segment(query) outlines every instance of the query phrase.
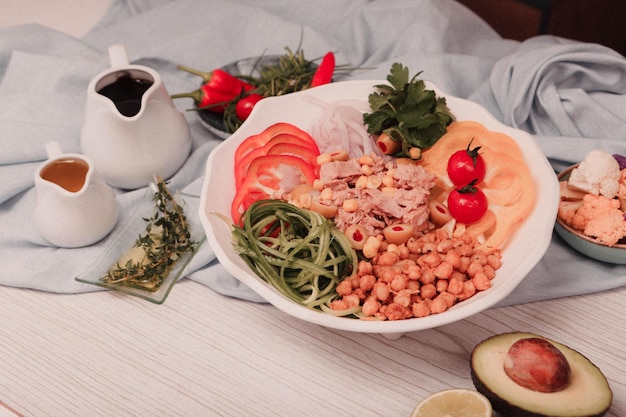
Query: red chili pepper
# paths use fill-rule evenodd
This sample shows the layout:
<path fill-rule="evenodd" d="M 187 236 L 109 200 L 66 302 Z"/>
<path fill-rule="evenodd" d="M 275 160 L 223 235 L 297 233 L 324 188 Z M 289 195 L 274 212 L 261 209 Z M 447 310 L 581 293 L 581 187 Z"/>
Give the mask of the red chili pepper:
<path fill-rule="evenodd" d="M 312 79 L 310 85 L 312 87 L 314 87 L 329 83 L 332 81 L 333 74 L 335 69 L 335 57 L 333 52 L 328 52 L 323 58 Z"/>
<path fill-rule="evenodd" d="M 246 92 L 255 88 L 254 86 L 220 69 L 215 69 L 210 72 L 204 72 L 184 66 L 180 65 L 176 68 L 201 77 L 205 84 L 211 88 L 233 93 L 237 95 L 241 94 L 242 90 Z"/>
<path fill-rule="evenodd" d="M 235 106 L 235 112 L 238 118 L 243 121 L 247 119 L 252 111 L 254 107 L 264 96 L 254 93 L 245 96 L 238 100 Z"/>
<path fill-rule="evenodd" d="M 195 102 L 198 109 L 211 111 L 213 112 L 222 113 L 230 102 L 235 99 L 237 95 L 229 92 L 225 92 L 221 90 L 214 89 L 205 84 L 199 89 L 189 93 L 183 93 L 171 95 L 171 99 L 182 98 L 192 98 Z"/>

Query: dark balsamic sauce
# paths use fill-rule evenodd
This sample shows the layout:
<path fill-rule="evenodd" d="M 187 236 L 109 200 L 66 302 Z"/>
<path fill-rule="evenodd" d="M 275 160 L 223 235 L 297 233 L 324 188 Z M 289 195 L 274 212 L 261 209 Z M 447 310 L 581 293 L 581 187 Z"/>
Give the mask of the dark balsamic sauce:
<path fill-rule="evenodd" d="M 141 102 L 143 94 L 148 90 L 153 83 L 147 80 L 131 78 L 130 76 L 124 76 L 119 78 L 114 82 L 104 87 L 96 92 L 111 99 L 120 113 L 125 116 L 131 117 L 137 114 L 141 109 Z"/>

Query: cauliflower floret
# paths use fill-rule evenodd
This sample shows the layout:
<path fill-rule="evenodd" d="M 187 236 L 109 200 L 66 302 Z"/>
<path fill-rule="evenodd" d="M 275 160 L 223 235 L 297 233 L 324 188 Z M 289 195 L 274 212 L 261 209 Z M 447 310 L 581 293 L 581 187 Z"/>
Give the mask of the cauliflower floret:
<path fill-rule="evenodd" d="M 572 210 L 560 210 L 559 215 L 569 224 L 574 228 L 581 231 L 587 236 L 594 237 L 600 241 L 608 245 L 612 245 L 621 239 L 626 236 L 626 221 L 624 217 L 624 213 L 619 209 L 619 200 L 615 199 L 609 199 L 600 195 L 586 194 L 582 201 L 582 204 L 572 216 Z"/>
<path fill-rule="evenodd" d="M 592 150 L 580 164 L 578 167 L 573 170 L 568 181 L 570 187 L 596 195 L 602 195 L 610 199 L 614 198 L 617 194 L 619 187 L 620 171 L 619 164 L 611 154 L 598 150 Z"/>
<path fill-rule="evenodd" d="M 626 236 L 626 222 L 623 214 L 618 210 L 614 211 L 614 212 L 600 216 L 590 220 L 587 224 L 584 230 L 584 234 L 588 236 L 594 237 L 601 242 L 609 246 L 616 244 L 619 240 Z"/>

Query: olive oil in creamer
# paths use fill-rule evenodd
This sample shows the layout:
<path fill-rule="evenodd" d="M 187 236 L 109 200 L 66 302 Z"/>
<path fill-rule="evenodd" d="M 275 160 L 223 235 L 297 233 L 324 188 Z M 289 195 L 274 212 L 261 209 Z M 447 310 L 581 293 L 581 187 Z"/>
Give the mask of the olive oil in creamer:
<path fill-rule="evenodd" d="M 73 192 L 79 192 L 84 186 L 89 166 L 86 162 L 81 159 L 75 158 L 64 158 L 62 159 L 57 159 L 42 169 L 40 175 L 43 179 L 56 184 L 68 191 Z"/>
<path fill-rule="evenodd" d="M 129 117 L 135 116 L 141 109 L 141 103 L 143 94 L 148 90 L 153 83 L 146 80 L 133 78 L 129 76 L 124 76 L 119 78 L 114 82 L 101 88 L 97 92 L 102 95 L 107 97 L 112 100 L 119 112 L 123 115 Z"/>

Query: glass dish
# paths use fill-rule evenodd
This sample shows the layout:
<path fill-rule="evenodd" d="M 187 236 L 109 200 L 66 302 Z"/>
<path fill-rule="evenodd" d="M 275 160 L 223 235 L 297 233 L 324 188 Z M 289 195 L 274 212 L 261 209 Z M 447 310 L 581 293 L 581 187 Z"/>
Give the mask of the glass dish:
<path fill-rule="evenodd" d="M 157 289 L 153 291 L 128 285 L 124 283 L 113 284 L 105 282 L 101 279 L 131 247 L 140 235 L 144 233 L 147 223 L 141 219 L 152 217 L 155 211 L 155 205 L 153 201 L 154 191 L 149 187 L 145 194 L 137 204 L 133 212 L 126 221 L 118 226 L 120 231 L 108 244 L 100 257 L 84 272 L 75 277 L 76 281 L 101 287 L 138 297 L 156 304 L 161 304 L 165 301 L 174 285 L 183 275 L 185 269 L 206 239 L 203 229 L 190 223 L 189 229 L 191 234 L 191 239 L 197 242 L 193 251 L 187 252 L 174 263 L 168 274 Z"/>

